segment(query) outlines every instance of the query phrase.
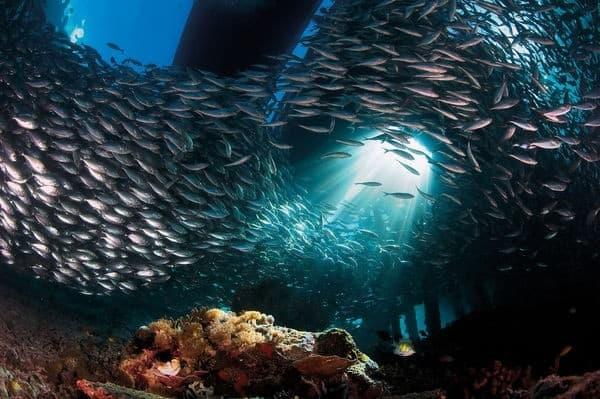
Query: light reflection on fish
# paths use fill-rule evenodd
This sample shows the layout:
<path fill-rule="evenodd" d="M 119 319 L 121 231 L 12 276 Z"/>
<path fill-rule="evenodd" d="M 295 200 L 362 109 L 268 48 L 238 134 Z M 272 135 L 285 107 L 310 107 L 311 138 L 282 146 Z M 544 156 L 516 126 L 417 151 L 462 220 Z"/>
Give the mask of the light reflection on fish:
<path fill-rule="evenodd" d="M 383 250 L 398 256 L 401 245 L 376 242 L 385 232 L 355 229 L 365 222 L 365 208 L 347 212 L 348 220 L 324 221 L 335 209 L 317 209 L 289 179 L 284 152 L 293 148 L 279 137 L 282 129 L 295 128 L 307 134 L 331 135 L 342 123 L 377 131 L 367 139 L 387 145 L 386 150 L 402 158 L 398 170 L 414 173 L 415 150 L 406 146 L 409 136 L 423 137 L 436 150 L 430 161 L 440 185 L 430 194 L 417 187 L 418 194 L 385 191 L 389 197 L 432 203 L 432 210 L 414 233 L 416 243 L 411 253 L 440 269 L 452 261 L 442 254 L 449 248 L 463 248 L 487 238 L 501 255 L 518 256 L 535 265 L 544 248 L 522 246 L 512 252 L 513 242 L 529 235 L 529 222 L 539 219 L 560 227 L 543 235 L 547 242 L 575 230 L 573 221 L 588 214 L 585 225 L 593 232 L 598 220 L 595 201 L 578 209 L 567 198 L 573 187 L 595 199 L 597 191 L 579 171 L 583 168 L 597 172 L 600 86 L 592 73 L 598 70 L 598 50 L 589 26 L 592 11 L 575 3 L 568 11 L 493 2 L 340 1 L 316 20 L 317 34 L 303 39 L 310 50 L 308 62 L 289 55 L 273 56 L 276 66 L 258 65 L 231 78 L 204 71 L 149 67 L 139 74 L 126 65 L 108 65 L 92 49 L 72 44 L 65 35 L 42 28 L 27 1 L 1 8 L 0 81 L 1 114 L 0 253 L 6 263 L 15 264 L 24 254 L 36 260 L 25 267 L 37 276 L 73 286 L 86 294 L 129 293 L 142 287 L 165 282 L 181 268 L 210 265 L 229 256 L 265 260 L 324 259 L 348 268 Z M 576 75 L 577 85 L 557 85 L 552 78 L 555 64 Z M 275 119 L 268 119 L 273 92 L 285 92 Z M 334 140 L 340 145 L 361 148 L 362 140 L 344 136 L 342 128 Z M 349 151 L 331 151 L 322 158 L 351 158 Z M 244 284 L 238 272 L 231 272 L 232 284 Z M 519 35 L 496 27 L 513 24 Z M 342 168 L 354 160 L 326 162 Z M 124 52 L 117 44 L 107 43 L 115 51 Z M 374 188 L 377 182 L 357 182 Z M 514 237 L 514 226 L 523 226 Z M 259 273 L 274 272 L 268 266 Z"/>

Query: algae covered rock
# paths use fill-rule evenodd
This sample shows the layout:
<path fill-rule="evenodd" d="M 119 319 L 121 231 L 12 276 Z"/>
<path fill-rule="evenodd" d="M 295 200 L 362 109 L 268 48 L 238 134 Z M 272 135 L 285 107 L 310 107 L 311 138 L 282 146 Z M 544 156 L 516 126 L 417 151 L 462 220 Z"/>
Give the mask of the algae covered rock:
<path fill-rule="evenodd" d="M 321 333 L 316 334 L 317 352 L 322 355 L 335 355 L 355 360 L 360 358 L 361 353 L 358 349 L 352 336 L 347 331 L 338 328 L 334 328 Z"/>
<path fill-rule="evenodd" d="M 136 391 L 169 397 L 196 397 L 210 395 L 236 397 L 250 396 L 273 397 L 318 397 L 335 392 L 337 397 L 370 398 L 381 396 L 384 387 L 374 377 L 378 366 L 358 349 L 351 335 L 344 330 L 336 329 L 316 333 L 296 330 L 275 325 L 273 317 L 256 311 L 247 311 L 238 314 L 218 309 L 193 310 L 188 316 L 175 320 L 162 319 L 140 328 L 127 348 L 120 364 L 123 385 Z M 81 383 L 80 389 L 87 387 L 98 388 L 109 399 L 116 386 L 97 385 L 87 381 Z"/>

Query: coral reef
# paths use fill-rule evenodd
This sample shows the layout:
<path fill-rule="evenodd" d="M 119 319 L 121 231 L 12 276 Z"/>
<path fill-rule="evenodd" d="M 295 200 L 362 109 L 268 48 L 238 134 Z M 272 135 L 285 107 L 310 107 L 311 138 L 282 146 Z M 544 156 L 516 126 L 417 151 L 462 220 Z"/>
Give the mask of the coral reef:
<path fill-rule="evenodd" d="M 129 387 L 154 394 L 169 396 L 193 395 L 198 396 L 205 395 L 286 397 L 295 395 L 303 397 L 320 397 L 326 394 L 339 393 L 340 397 L 369 398 L 380 397 L 383 392 L 383 384 L 374 379 L 378 365 L 359 351 L 351 336 L 344 330 L 334 329 L 319 333 L 300 331 L 274 325 L 273 317 L 254 311 L 248 311 L 238 314 L 217 309 L 194 310 L 186 317 L 176 320 L 161 319 L 139 329 L 126 349 L 120 368 L 122 374 L 121 383 Z M 79 382 L 80 389 L 90 397 L 111 398 L 106 386 L 93 386 L 95 389 L 81 389 L 92 385 L 87 382 Z M 109 396 L 99 396 L 98 391 Z"/>
<path fill-rule="evenodd" d="M 478 362 L 471 358 L 440 356 L 425 342 L 416 347 L 417 355 L 402 359 L 390 353 L 377 357 L 380 367 L 360 351 L 349 333 L 340 329 L 331 329 L 324 332 L 306 332 L 275 325 L 272 317 L 258 312 L 233 313 L 217 309 L 197 310 L 178 320 L 161 319 L 138 329 L 128 343 L 113 337 L 102 338 L 82 321 L 36 301 L 17 295 L 13 289 L 0 289 L 0 399 L 60 399 L 88 397 L 95 399 L 131 398 L 136 399 L 237 397 L 250 396 L 284 398 L 303 397 L 369 398 L 381 396 L 400 399 L 509 398 L 535 399 L 600 398 L 600 371 L 579 376 L 566 377 L 553 375 L 540 379 L 549 373 L 562 372 L 576 349 L 567 346 L 557 354 L 553 351 L 547 358 L 556 357 L 550 368 L 545 360 L 538 368 L 511 361 Z"/>

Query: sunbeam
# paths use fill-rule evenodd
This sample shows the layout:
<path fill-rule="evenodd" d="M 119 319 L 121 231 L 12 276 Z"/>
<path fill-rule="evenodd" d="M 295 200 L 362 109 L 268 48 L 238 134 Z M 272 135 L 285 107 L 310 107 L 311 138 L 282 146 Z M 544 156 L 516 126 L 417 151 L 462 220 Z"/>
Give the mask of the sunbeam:
<path fill-rule="evenodd" d="M 409 232 L 415 217 L 427 209 L 429 205 L 426 199 L 419 194 L 417 188 L 425 192 L 429 191 L 431 183 L 431 169 L 428 159 L 431 155 L 423 145 L 414 139 L 410 139 L 408 144 L 402 149 L 388 142 L 365 140 L 364 145 L 355 147 L 343 146 L 333 149 L 336 152 L 347 152 L 352 156 L 344 159 L 329 159 L 321 160 L 321 178 L 314 191 L 318 201 L 333 205 L 335 209 L 326 216 L 329 223 L 340 219 L 349 224 L 354 218 L 384 219 L 390 227 L 388 233 L 402 239 L 405 232 Z M 407 194 L 405 199 L 392 195 L 397 193 Z"/>

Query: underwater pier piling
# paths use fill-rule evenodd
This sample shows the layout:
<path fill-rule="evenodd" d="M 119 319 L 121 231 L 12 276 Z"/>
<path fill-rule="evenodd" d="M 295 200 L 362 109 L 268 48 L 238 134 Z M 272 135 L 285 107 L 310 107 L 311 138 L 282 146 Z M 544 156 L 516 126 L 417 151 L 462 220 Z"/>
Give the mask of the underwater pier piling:
<path fill-rule="evenodd" d="M 270 0 L 247 2 L 243 6 L 240 1 L 223 2 L 219 0 L 195 1 L 189 16 L 174 59 L 174 64 L 178 66 L 200 68 L 225 75 L 231 75 L 237 71 L 247 69 L 250 65 L 267 62 L 264 56 L 282 54 L 290 51 L 297 42 L 321 0 L 297 0 L 277 1 Z M 252 17 L 248 17 L 249 12 Z"/>

